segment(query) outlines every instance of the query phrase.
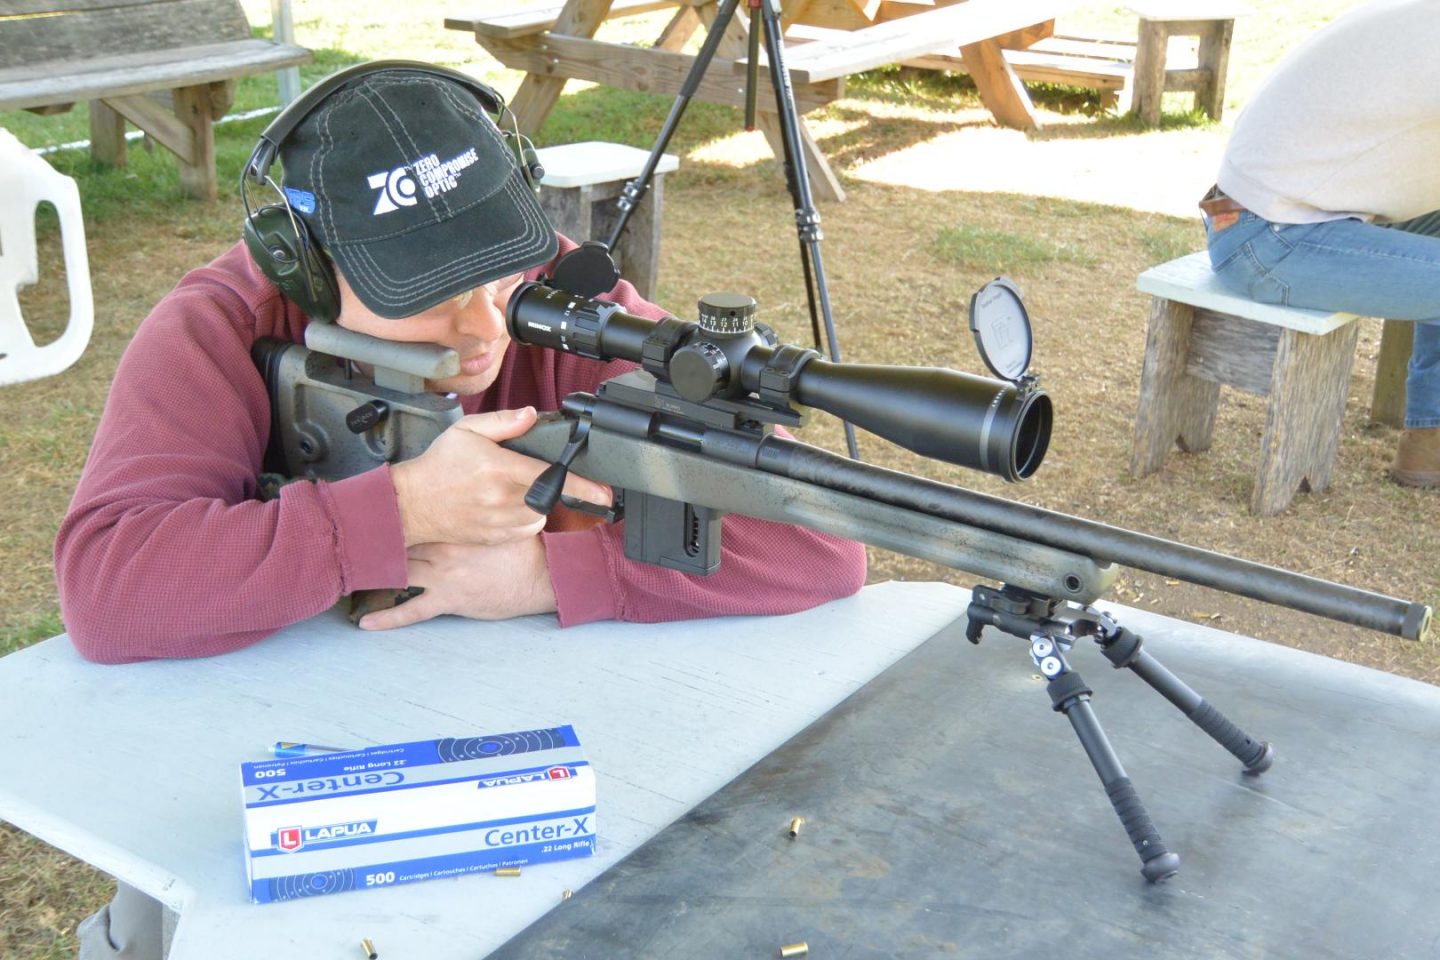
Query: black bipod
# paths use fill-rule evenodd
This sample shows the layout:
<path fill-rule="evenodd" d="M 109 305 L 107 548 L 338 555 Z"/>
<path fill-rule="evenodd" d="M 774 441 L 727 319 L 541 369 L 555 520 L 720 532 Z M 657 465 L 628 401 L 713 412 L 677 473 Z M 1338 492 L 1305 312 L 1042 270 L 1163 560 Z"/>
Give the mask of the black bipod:
<path fill-rule="evenodd" d="M 1252 739 L 1142 648 L 1142 639 L 1101 611 L 1008 585 L 998 590 L 976 585 L 968 611 L 967 639 L 978 644 L 984 625 L 1030 641 L 1030 656 L 1045 679 L 1054 710 L 1065 713 L 1094 767 L 1142 863 L 1142 873 L 1149 882 L 1159 882 L 1177 873 L 1181 858 L 1166 847 L 1089 704 L 1092 692 L 1065 658 L 1077 638 L 1091 636 L 1115 668 L 1128 667 L 1240 761 L 1248 774 L 1258 774 L 1271 766 L 1275 754 L 1268 742 Z"/>

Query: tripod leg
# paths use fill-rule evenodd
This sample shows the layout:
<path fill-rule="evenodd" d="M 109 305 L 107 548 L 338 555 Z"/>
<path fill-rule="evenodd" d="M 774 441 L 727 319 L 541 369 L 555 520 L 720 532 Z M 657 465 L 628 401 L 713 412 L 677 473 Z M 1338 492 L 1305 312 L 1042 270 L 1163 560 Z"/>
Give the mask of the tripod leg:
<path fill-rule="evenodd" d="M 800 140 L 799 115 L 789 74 L 784 62 L 784 41 L 778 0 L 761 0 L 761 5 L 771 82 L 775 92 L 777 111 L 781 125 L 786 175 L 796 212 L 797 229 L 813 327 L 818 331 L 816 306 L 818 291 L 819 315 L 823 319 L 829 356 L 832 361 L 840 362 L 840 354 L 828 294 L 819 244 L 822 237 L 819 214 L 813 202 L 803 146 Z M 853 426 L 846 420 L 843 424 L 849 454 L 853 460 L 859 458 Z"/>
<path fill-rule="evenodd" d="M 633 212 L 647 192 L 666 148 L 708 68 L 738 5 L 738 0 L 721 0 L 714 22 L 710 25 L 706 39 L 696 56 L 641 172 L 634 180 L 627 182 L 618 201 L 619 214 L 605 243 L 608 250 L 614 250 Z"/>
<path fill-rule="evenodd" d="M 1179 855 L 1168 850 L 1101 727 L 1089 702 L 1091 692 L 1077 673 L 1067 669 L 1062 658 L 1055 657 L 1063 671 L 1051 677 L 1047 686 L 1055 710 L 1063 712 L 1070 721 L 1142 863 L 1141 873 L 1151 884 L 1163 881 L 1178 872 L 1180 861 Z"/>
<path fill-rule="evenodd" d="M 1242 762 L 1246 773 L 1258 774 L 1268 769 L 1274 761 L 1274 750 L 1268 742 L 1254 739 L 1228 719 L 1142 648 L 1142 638 L 1119 625 L 1097 637 L 1103 653 L 1117 668 L 1127 667 L 1168 700 L 1203 731 Z"/>

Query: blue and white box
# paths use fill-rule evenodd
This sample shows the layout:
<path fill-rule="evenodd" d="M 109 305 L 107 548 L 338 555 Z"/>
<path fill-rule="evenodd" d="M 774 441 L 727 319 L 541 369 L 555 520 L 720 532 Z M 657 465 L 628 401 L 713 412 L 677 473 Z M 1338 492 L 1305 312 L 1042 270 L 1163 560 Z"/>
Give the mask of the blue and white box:
<path fill-rule="evenodd" d="M 248 875 L 252 900 L 261 903 L 465 874 L 594 854 L 596 779 L 571 725 L 512 733 L 403 743 L 346 752 L 241 764 Z"/>

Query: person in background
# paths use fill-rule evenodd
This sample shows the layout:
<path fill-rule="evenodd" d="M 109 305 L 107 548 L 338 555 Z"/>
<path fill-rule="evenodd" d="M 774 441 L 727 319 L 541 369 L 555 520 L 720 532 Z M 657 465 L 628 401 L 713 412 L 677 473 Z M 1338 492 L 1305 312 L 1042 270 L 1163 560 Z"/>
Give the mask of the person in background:
<path fill-rule="evenodd" d="M 1440 487 L 1440 162 L 1440 59 L 1433 54 L 1440 42 L 1440 3 L 1435 0 L 1378 0 L 1337 18 L 1286 56 L 1240 114 L 1223 156 L 1215 187 L 1201 201 L 1213 271 L 1228 288 L 1262 302 L 1414 322 L 1412 355 L 1407 374 L 1404 428 L 1389 473 L 1398 484 L 1426 488 Z"/>

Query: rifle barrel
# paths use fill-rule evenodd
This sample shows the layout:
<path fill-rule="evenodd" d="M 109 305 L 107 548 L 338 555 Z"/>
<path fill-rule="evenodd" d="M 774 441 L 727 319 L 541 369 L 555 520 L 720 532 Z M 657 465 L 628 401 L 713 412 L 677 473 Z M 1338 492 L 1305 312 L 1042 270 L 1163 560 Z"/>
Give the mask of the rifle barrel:
<path fill-rule="evenodd" d="M 760 444 L 756 466 L 766 472 L 920 511 L 1107 562 L 1146 571 L 1413 640 L 1423 637 L 1432 616 L 1430 607 L 1156 537 L 1023 504 L 843 458 L 810 445 L 771 435 Z"/>

